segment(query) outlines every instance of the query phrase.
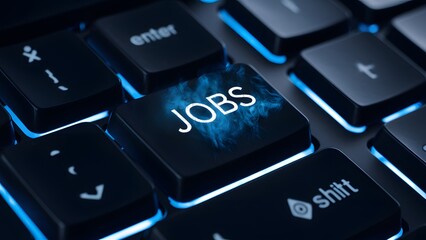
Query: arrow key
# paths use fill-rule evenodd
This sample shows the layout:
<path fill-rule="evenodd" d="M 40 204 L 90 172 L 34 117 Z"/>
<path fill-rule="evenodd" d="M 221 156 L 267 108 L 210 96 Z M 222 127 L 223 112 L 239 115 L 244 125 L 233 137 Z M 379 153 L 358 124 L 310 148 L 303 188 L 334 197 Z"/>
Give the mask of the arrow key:
<path fill-rule="evenodd" d="M 115 144 L 104 133 L 100 128 L 93 124 L 82 124 L 5 149 L 0 156 L 0 181 L 12 196 L 46 236 L 49 239 L 99 239 L 139 223 L 154 216 L 158 213 L 158 206 L 155 194 L 151 186 Z"/>

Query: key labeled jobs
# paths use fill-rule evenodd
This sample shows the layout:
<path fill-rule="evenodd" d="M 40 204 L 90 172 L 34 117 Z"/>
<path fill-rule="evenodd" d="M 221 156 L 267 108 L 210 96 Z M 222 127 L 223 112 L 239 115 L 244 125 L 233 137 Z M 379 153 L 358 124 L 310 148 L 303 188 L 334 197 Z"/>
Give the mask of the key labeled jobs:
<path fill-rule="evenodd" d="M 133 159 L 152 174 L 157 183 L 171 199 L 181 202 L 191 201 L 203 195 L 263 169 L 309 148 L 311 144 L 309 124 L 306 118 L 289 103 L 254 70 L 250 66 L 237 64 L 216 72 L 209 73 L 131 102 L 116 109 L 109 122 L 108 131 Z"/>

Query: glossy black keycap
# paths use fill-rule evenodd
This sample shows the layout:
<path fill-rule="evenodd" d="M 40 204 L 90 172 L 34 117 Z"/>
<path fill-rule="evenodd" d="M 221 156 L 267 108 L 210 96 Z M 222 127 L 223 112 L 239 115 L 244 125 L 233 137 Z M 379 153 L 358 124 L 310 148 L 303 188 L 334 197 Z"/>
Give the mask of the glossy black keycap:
<path fill-rule="evenodd" d="M 402 12 L 424 3 L 424 0 L 355 0 L 340 0 L 347 5 L 358 19 L 366 23 L 376 23 L 381 22 L 388 19 Z"/>
<path fill-rule="evenodd" d="M 402 237 L 401 240 L 422 240 L 426 239 L 426 225 L 423 226 L 418 228 L 413 231 L 409 234 L 405 236 Z"/>
<path fill-rule="evenodd" d="M 41 35 L 56 30 L 63 29 L 70 26 L 74 26 L 85 21 L 94 19 L 102 15 L 113 13 L 135 5 L 148 2 L 148 0 L 63 0 L 59 1 L 53 0 L 41 0 L 37 1 L 27 0 L 15 0 L 13 1 L 3 1 L 0 10 L 0 39 L 0 44 L 18 42 L 29 37 Z"/>
<path fill-rule="evenodd" d="M 201 26 L 179 2 L 161 1 L 145 7 L 98 20 L 94 25 L 89 41 L 95 50 L 111 64 L 114 69 L 122 74 L 135 88 L 144 93 L 154 91 L 177 82 L 178 78 L 185 76 L 195 76 L 197 71 L 210 65 L 225 65 L 225 59 L 223 45 Z"/>
<path fill-rule="evenodd" d="M 15 240 L 22 239 L 34 239 L 31 234 L 25 226 L 17 216 L 12 210 L 2 197 L 0 197 L 0 234 L 2 239 L 11 239 L 9 240 L 17 239 Z"/>
<path fill-rule="evenodd" d="M 277 0 L 263 1 L 241 0 L 227 0 L 222 8 L 253 35 L 270 51 L 275 54 L 283 54 L 296 51 L 313 44 L 335 37 L 348 31 L 349 25 L 350 12 L 345 8 L 337 3 L 327 0 Z"/>
<path fill-rule="evenodd" d="M 70 32 L 62 31 L 26 42 L 6 47 L 0 48 L 0 68 L 3 72 L 0 76 L 0 95 L 2 99 L 31 131 L 36 132 L 47 131 L 93 115 L 114 107 L 122 101 L 122 92 L 121 85 L 118 79 L 85 45 L 77 36 Z"/>
<path fill-rule="evenodd" d="M 233 65 L 222 71 L 204 75 L 198 78 L 120 106 L 112 116 L 108 128 L 109 132 L 131 157 L 145 168 L 169 196 L 180 202 L 189 201 L 287 158 L 310 147 L 310 134 L 308 120 L 302 115 L 260 76 L 252 69 L 245 65 Z"/>
<path fill-rule="evenodd" d="M 5 109 L 1 106 L 0 107 L 0 148 L 7 145 L 12 144 L 14 140 L 14 134 L 13 127 L 10 116 L 8 114 Z"/>
<path fill-rule="evenodd" d="M 388 37 L 390 41 L 391 41 L 406 54 L 418 64 L 426 70 L 426 29 L 424 25 L 426 21 L 426 7 L 421 8 L 400 16 L 392 20 L 392 27 Z"/>
<path fill-rule="evenodd" d="M 298 77 L 349 123 L 356 126 L 366 125 L 376 122 L 385 117 L 425 98 L 426 84 L 426 78 L 420 71 L 398 54 L 389 46 L 371 34 L 367 33 L 360 33 L 347 36 L 302 51 L 300 60 L 296 66 L 295 73 Z"/>
<path fill-rule="evenodd" d="M 185 239 L 189 240 L 206 239 L 289 239 L 387 239 L 400 231 L 401 215 L 398 203 L 360 169 L 339 151 L 332 149 L 327 149 L 307 158 L 302 159 L 232 191 L 186 211 L 180 212 L 155 226 L 150 240 L 172 240 Z"/>
<path fill-rule="evenodd" d="M 375 138 L 373 143 L 376 150 L 386 158 L 402 172 L 423 189 L 426 189 L 425 177 L 426 175 L 426 106 L 401 118 L 390 122 L 384 125 Z"/>
<path fill-rule="evenodd" d="M 90 124 L 82 124 L 74 127 L 23 143 L 7 149 L 1 154 L 0 177 L 2 182 L 15 199 L 49 239 L 97 239 L 131 226 L 155 215 L 158 208 L 155 195 L 151 186 L 134 166 L 128 158 L 123 155 L 118 146 L 112 142 L 98 126 Z"/>

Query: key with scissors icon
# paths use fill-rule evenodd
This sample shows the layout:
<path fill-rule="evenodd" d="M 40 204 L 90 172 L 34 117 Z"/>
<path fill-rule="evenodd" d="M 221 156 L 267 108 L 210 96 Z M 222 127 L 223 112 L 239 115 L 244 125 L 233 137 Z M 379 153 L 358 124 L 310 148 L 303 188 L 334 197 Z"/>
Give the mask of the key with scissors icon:
<path fill-rule="evenodd" d="M 27 42 L 0 48 L 0 68 L 3 73 L 0 77 L 0 94 L 3 100 L 9 108 L 23 123 L 27 129 L 34 133 L 43 133 L 111 109 L 122 102 L 122 92 L 119 80 L 75 34 L 67 31 L 62 31 L 31 40 Z"/>

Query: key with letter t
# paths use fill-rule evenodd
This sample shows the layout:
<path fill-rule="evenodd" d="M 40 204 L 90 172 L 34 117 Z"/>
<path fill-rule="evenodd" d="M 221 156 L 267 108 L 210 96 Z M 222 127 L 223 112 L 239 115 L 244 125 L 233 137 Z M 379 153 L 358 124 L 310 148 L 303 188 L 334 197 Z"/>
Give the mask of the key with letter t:
<path fill-rule="evenodd" d="M 289 77 L 295 84 L 305 92 L 308 87 L 314 92 L 342 117 L 346 122 L 357 127 L 372 124 L 391 114 L 420 101 L 425 98 L 426 84 L 426 76 L 390 46 L 371 34 L 367 33 L 361 33 L 345 36 L 305 50 L 301 53 L 301 60 L 297 63 L 294 73 Z M 307 86 L 301 88 L 300 80 Z"/>

